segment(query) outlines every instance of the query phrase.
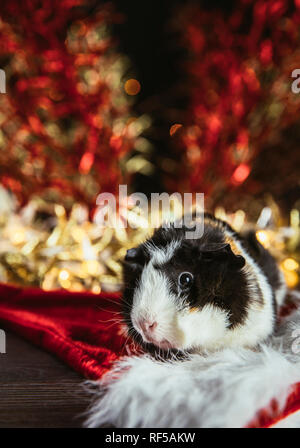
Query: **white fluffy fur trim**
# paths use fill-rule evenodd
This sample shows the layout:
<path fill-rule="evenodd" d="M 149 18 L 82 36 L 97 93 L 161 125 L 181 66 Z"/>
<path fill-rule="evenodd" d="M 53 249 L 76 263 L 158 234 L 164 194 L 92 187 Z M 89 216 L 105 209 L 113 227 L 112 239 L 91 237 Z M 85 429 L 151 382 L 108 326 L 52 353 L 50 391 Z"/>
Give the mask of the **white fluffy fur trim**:
<path fill-rule="evenodd" d="M 296 412 L 291 414 L 281 420 L 280 420 L 270 427 L 271 428 L 300 428 L 300 411 L 298 411 Z"/>
<path fill-rule="evenodd" d="M 300 311 L 297 311 L 284 321 L 274 336 L 257 351 L 242 349 L 228 349 L 205 356 L 198 354 L 191 355 L 188 360 L 166 362 L 156 361 L 148 356 L 123 358 L 112 371 L 96 384 L 94 402 L 89 411 L 89 416 L 85 425 L 89 427 L 97 427 L 109 424 L 118 427 L 176 427 L 180 428 L 197 427 L 244 427 L 252 420 L 258 410 L 268 407 L 272 398 L 276 398 L 282 408 L 293 384 L 300 381 L 300 355 L 292 352 L 292 333 L 295 328 L 300 328 Z"/>

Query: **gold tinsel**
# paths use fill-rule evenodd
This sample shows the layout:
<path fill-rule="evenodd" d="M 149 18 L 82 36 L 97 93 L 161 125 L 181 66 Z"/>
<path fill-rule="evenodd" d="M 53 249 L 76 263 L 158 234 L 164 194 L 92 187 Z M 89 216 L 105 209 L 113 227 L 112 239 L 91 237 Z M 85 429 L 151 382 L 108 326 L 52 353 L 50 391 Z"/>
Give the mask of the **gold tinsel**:
<path fill-rule="evenodd" d="M 46 290 L 62 288 L 72 291 L 81 291 L 88 290 L 97 293 L 103 290 L 110 291 L 119 290 L 121 286 L 121 263 L 127 249 L 136 246 L 152 233 L 150 220 L 146 219 L 137 207 L 132 207 L 127 214 L 130 226 L 126 228 L 118 227 L 114 228 L 98 226 L 97 222 L 89 220 L 87 210 L 83 205 L 75 204 L 68 216 L 62 204 L 51 205 L 38 199 L 33 200 L 25 207 L 18 211 L 13 197 L 8 194 L 6 190 L 0 188 L 0 281 L 24 285 L 39 286 Z M 258 240 L 273 253 L 284 273 L 288 286 L 297 287 L 299 280 L 299 245 L 300 241 L 299 218 L 299 211 L 295 209 L 291 211 L 289 222 L 285 227 L 274 203 L 263 209 L 257 222 L 250 225 L 256 227 Z M 232 214 L 227 214 L 221 207 L 215 210 L 216 216 L 229 221 L 234 228 L 239 231 L 249 226 L 245 210 L 239 210 Z M 174 204 L 172 213 L 168 215 L 168 219 L 179 215 Z M 159 217 L 162 222 L 165 218 L 163 212 Z"/>

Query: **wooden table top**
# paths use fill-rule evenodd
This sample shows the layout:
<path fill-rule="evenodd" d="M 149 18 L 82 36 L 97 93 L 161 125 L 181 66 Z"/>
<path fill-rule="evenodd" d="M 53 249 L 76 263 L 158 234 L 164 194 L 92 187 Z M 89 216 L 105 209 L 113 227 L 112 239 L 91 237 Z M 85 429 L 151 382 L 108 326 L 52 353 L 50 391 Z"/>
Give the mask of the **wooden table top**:
<path fill-rule="evenodd" d="M 82 386 L 83 378 L 54 356 L 36 347 L 10 332 L 6 332 L 6 354 L 0 353 L 0 428 L 31 427 L 40 428 L 53 427 L 80 427 L 84 419 L 81 414 L 86 410 L 90 399 Z"/>

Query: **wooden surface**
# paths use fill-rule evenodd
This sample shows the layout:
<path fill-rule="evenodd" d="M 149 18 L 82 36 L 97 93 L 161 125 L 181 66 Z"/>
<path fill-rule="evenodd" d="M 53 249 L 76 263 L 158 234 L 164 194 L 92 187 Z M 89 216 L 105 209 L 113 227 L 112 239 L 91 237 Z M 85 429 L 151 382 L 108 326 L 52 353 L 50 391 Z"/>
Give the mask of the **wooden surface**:
<path fill-rule="evenodd" d="M 82 414 L 88 406 L 89 398 L 82 388 L 83 378 L 77 374 L 55 357 L 25 341 L 12 333 L 6 332 L 6 354 L 0 354 L 0 428 L 10 427 L 32 427 L 40 428 L 51 427 L 80 427 L 83 420 Z"/>

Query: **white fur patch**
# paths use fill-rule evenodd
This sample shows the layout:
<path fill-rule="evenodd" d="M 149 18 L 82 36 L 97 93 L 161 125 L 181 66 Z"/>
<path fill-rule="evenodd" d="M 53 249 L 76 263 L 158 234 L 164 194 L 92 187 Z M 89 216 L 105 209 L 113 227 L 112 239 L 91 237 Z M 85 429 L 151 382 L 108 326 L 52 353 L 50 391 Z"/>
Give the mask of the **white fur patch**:
<path fill-rule="evenodd" d="M 215 349 L 226 336 L 228 326 L 230 325 L 229 318 L 227 312 L 211 304 L 207 304 L 202 308 L 193 312 L 185 311 L 181 312 L 178 319 L 178 326 L 182 333 L 182 344 L 175 348 L 179 348 L 185 350 L 196 349 L 200 347 L 203 347 L 208 350 Z"/>
<path fill-rule="evenodd" d="M 152 262 L 155 263 L 161 264 L 165 263 L 171 259 L 174 254 L 174 253 L 179 246 L 180 248 L 181 241 L 175 240 L 163 248 L 159 248 L 150 244 L 146 245 L 149 252 L 150 253 Z"/>
<path fill-rule="evenodd" d="M 279 269 L 280 280 L 281 284 L 279 288 L 275 291 L 276 302 L 277 302 L 278 307 L 282 306 L 287 293 L 287 287 L 285 281 L 284 276 L 281 270 Z"/>
<path fill-rule="evenodd" d="M 140 324 L 140 320 L 157 321 L 158 325 L 153 336 L 158 346 L 165 347 L 164 340 L 168 341 L 172 340 L 172 344 L 179 344 L 180 332 L 176 332 L 178 315 L 177 308 L 176 297 L 171 294 L 167 278 L 159 270 L 154 267 L 154 263 L 163 263 L 168 261 L 172 256 L 179 243 L 174 242 L 164 250 L 152 247 L 151 252 L 152 257 L 150 261 L 143 271 L 140 280 L 139 284 L 134 294 L 131 315 L 131 319 L 134 326 L 143 337 L 146 342 L 149 342 L 143 333 Z"/>
<path fill-rule="evenodd" d="M 293 353 L 291 349 L 293 329 L 300 328 L 300 310 L 285 320 L 276 333 L 268 342 L 261 345 L 259 350 L 255 351 L 241 348 L 218 351 L 206 356 L 198 354 L 191 355 L 187 361 L 157 362 L 148 356 L 125 358 L 116 365 L 113 371 L 108 374 L 98 383 L 94 383 L 95 401 L 90 409 L 86 426 L 95 427 L 111 424 L 117 427 L 150 427 L 154 428 L 169 427 L 175 428 L 208 427 L 243 427 L 250 423 L 260 409 L 268 407 L 274 397 L 282 410 L 293 384 L 300 381 L 300 354 Z"/>
<path fill-rule="evenodd" d="M 300 428 L 300 411 L 297 411 L 280 420 L 270 427 L 273 428 Z"/>

